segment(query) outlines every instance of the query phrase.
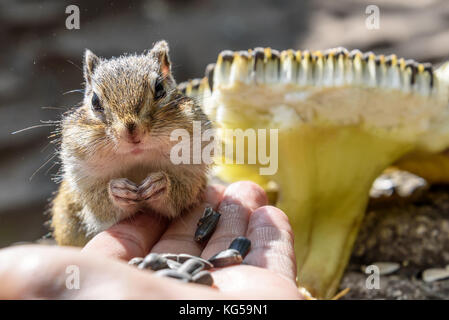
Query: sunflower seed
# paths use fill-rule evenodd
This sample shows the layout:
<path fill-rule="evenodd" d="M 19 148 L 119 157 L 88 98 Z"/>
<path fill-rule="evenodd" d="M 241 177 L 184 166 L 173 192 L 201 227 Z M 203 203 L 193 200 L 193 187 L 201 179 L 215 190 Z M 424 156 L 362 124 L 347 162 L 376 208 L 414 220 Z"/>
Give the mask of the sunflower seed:
<path fill-rule="evenodd" d="M 200 271 L 192 277 L 192 281 L 195 283 L 210 286 L 212 286 L 214 282 L 211 273 L 207 271 Z"/>
<path fill-rule="evenodd" d="M 177 262 L 182 263 L 183 263 L 190 259 L 194 259 L 199 261 L 203 263 L 204 265 L 204 269 L 209 270 L 207 269 L 213 268 L 213 264 L 209 261 L 196 256 L 191 255 L 187 254 L 179 254 L 177 257 Z"/>
<path fill-rule="evenodd" d="M 204 212 L 203 216 L 199 220 L 197 225 L 197 229 L 194 236 L 194 240 L 197 242 L 202 242 L 207 240 L 213 233 L 217 225 L 220 218 L 221 214 L 215 211 L 211 207 L 207 207 Z"/>
<path fill-rule="evenodd" d="M 218 253 L 209 259 L 209 260 L 213 265 L 215 268 L 219 268 L 234 265 L 243 263 L 242 262 L 242 257 L 238 251 L 234 249 L 228 249 Z"/>
<path fill-rule="evenodd" d="M 203 268 L 204 270 L 204 264 L 200 261 L 194 258 L 192 258 L 183 263 L 178 269 L 178 272 L 184 272 L 193 275 L 202 270 Z"/>
<path fill-rule="evenodd" d="M 391 262 L 375 262 L 371 264 L 374 265 L 378 267 L 379 269 L 379 275 L 387 275 L 391 274 L 395 272 L 400 269 L 400 265 L 399 263 Z M 367 266 L 362 266 L 362 272 L 365 272 Z"/>
<path fill-rule="evenodd" d="M 181 265 L 182 264 L 178 262 L 170 259 L 167 259 L 167 264 L 170 269 L 175 269 L 175 270 L 179 268 Z"/>
<path fill-rule="evenodd" d="M 449 270 L 442 268 L 430 268 L 432 269 L 427 269 L 423 271 L 422 275 L 422 279 L 426 282 L 432 282 L 449 278 Z"/>
<path fill-rule="evenodd" d="M 180 263 L 184 263 L 186 261 L 190 259 L 196 258 L 198 258 L 194 256 L 189 254 L 179 254 L 177 255 L 177 259 L 176 261 Z"/>
<path fill-rule="evenodd" d="M 167 261 L 167 259 L 156 253 L 149 253 L 138 266 L 139 269 L 152 269 L 150 270 L 157 271 L 163 269 L 168 268 Z"/>
<path fill-rule="evenodd" d="M 167 259 L 168 259 L 176 261 L 178 260 L 178 254 L 168 253 L 164 253 L 162 254 L 161 255 L 161 256 Z"/>
<path fill-rule="evenodd" d="M 234 249 L 240 252 L 240 255 L 244 258 L 248 252 L 251 246 L 251 241 L 248 239 L 242 236 L 235 238 L 231 243 L 229 247 L 229 249 Z"/>
<path fill-rule="evenodd" d="M 136 257 L 132 258 L 131 260 L 129 260 L 128 264 L 131 265 L 138 266 L 143 260 L 143 258 L 141 257 Z"/>
<path fill-rule="evenodd" d="M 155 273 L 156 276 L 173 278 L 176 279 L 180 280 L 184 282 L 190 282 L 192 278 L 191 275 L 190 275 L 186 273 L 180 272 L 177 270 L 167 269 L 163 269 L 156 272 Z"/>

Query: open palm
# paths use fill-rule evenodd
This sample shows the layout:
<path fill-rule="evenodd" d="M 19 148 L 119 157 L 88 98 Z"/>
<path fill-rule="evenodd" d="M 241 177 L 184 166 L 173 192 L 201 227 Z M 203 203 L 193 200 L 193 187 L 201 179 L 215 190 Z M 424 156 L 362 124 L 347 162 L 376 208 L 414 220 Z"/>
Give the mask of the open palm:
<path fill-rule="evenodd" d="M 151 214 L 140 214 L 128 220 L 124 221 L 97 235 L 82 249 L 35 246 L 25 246 L 0 250 L 0 281 L 5 284 L 0 290 L 0 298 L 31 298 L 36 297 L 105 299 L 109 298 L 164 299 L 295 299 L 302 298 L 296 287 L 296 266 L 293 245 L 293 234 L 286 215 L 276 207 L 266 206 L 267 200 L 265 193 L 259 186 L 249 182 L 239 182 L 226 187 L 215 185 L 208 188 L 204 204 L 176 220 L 167 222 Z M 126 264 L 127 260 L 137 256 L 144 256 L 150 252 L 165 253 L 186 253 L 207 259 L 216 253 L 227 248 L 233 239 L 239 236 L 245 236 L 251 240 L 253 246 L 241 265 L 212 270 L 215 283 L 214 288 L 191 284 L 184 284 L 171 279 L 155 277 L 150 271 L 137 269 Z M 222 215 L 215 232 L 206 244 L 200 245 L 193 239 L 198 219 L 202 216 L 205 206 L 210 206 L 219 211 Z M 81 282 L 79 290 L 67 290 L 65 285 L 66 269 L 70 265 L 80 266 Z M 28 265 L 26 274 L 20 271 Z"/>

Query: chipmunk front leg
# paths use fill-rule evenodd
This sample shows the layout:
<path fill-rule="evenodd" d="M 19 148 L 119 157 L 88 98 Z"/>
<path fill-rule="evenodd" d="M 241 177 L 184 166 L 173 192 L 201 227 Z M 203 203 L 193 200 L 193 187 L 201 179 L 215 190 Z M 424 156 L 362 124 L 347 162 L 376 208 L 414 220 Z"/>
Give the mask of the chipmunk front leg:
<path fill-rule="evenodd" d="M 113 204 L 124 212 L 129 213 L 137 211 L 141 198 L 139 194 L 139 187 L 134 183 L 128 179 L 124 178 L 120 178 L 111 180 L 108 185 L 108 192 Z"/>

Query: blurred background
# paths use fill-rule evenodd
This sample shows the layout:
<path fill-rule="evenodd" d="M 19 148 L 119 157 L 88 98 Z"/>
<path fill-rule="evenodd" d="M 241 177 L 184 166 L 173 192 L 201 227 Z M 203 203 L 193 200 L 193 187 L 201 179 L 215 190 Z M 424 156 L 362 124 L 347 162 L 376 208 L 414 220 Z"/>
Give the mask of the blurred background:
<path fill-rule="evenodd" d="M 240 50 L 260 46 L 268 46 L 278 49 L 324 49 L 336 46 L 388 54 L 393 53 L 403 57 L 436 64 L 449 59 L 449 2 L 442 0 L 403 0 L 361 1 L 351 0 L 329 1 L 292 1 L 254 0 L 236 1 L 202 0 L 70 1 L 53 0 L 43 1 L 23 1 L 1 0 L 0 5 L 0 36 L 1 40 L 0 61 L 0 247 L 21 241 L 35 240 L 49 231 L 43 224 L 49 217 L 44 215 L 48 201 L 57 186 L 51 179 L 58 169 L 57 158 L 52 158 L 55 148 L 47 142 L 52 127 L 37 128 L 12 135 L 14 131 L 40 124 L 40 120 L 57 120 L 63 112 L 80 101 L 83 94 L 67 92 L 82 88 L 82 57 L 84 49 L 88 48 L 103 57 L 117 56 L 125 52 L 141 52 L 151 47 L 156 40 L 167 39 L 170 45 L 175 77 L 180 82 L 190 78 L 201 77 L 207 64 L 215 61 L 217 54 L 224 49 Z M 70 3 L 80 7 L 80 30 L 67 30 L 65 24 L 67 16 L 65 9 Z M 365 12 L 367 5 L 376 4 L 380 10 L 380 29 L 369 30 L 365 23 L 368 16 Z"/>

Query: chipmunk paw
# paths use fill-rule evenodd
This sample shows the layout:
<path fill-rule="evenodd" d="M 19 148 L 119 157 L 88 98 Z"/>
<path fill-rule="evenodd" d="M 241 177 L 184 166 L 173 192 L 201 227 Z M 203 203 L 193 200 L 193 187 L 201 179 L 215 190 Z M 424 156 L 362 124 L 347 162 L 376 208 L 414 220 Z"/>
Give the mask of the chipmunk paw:
<path fill-rule="evenodd" d="M 138 188 L 138 192 L 140 196 L 143 201 L 153 201 L 161 198 L 167 194 L 168 189 L 169 185 L 169 181 L 167 175 L 162 172 L 156 172 L 150 174 L 141 184 Z"/>
<path fill-rule="evenodd" d="M 108 191 L 114 205 L 121 208 L 126 210 L 137 205 L 141 199 L 138 193 L 138 187 L 135 183 L 125 178 L 121 178 L 119 179 L 114 179 L 109 182 Z"/>

